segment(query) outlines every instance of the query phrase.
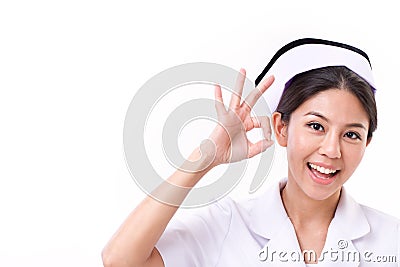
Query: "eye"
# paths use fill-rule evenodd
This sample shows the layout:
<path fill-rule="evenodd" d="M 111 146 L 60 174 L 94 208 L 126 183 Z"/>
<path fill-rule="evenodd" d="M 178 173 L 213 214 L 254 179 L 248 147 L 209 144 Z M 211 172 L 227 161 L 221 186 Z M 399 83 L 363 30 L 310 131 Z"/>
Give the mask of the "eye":
<path fill-rule="evenodd" d="M 323 131 L 324 129 L 324 128 L 321 124 L 314 122 L 310 123 L 308 123 L 307 126 L 308 126 L 314 130 L 317 131 Z"/>
<path fill-rule="evenodd" d="M 360 135 L 354 132 L 347 132 L 345 135 L 345 137 L 347 137 L 354 140 L 358 139 L 361 140 L 361 139 Z"/>

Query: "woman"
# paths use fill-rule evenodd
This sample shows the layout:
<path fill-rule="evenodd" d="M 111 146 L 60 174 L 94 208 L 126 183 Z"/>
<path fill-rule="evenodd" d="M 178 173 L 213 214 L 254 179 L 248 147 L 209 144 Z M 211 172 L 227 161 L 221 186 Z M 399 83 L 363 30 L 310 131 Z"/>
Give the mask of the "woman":
<path fill-rule="evenodd" d="M 197 162 L 196 172 L 185 172 L 178 170 L 169 178 L 168 182 L 190 189 L 211 169 L 215 166 L 252 157 L 264 151 L 272 145 L 270 124 L 267 118 L 252 118 L 249 112 L 263 93 L 269 105 L 275 111 L 270 118 L 277 142 L 287 150 L 288 176 L 259 197 L 237 202 L 227 198 L 202 209 L 186 221 L 171 220 L 178 208 L 164 204 L 148 197 L 132 212 L 104 249 L 103 258 L 104 266 L 261 266 L 265 265 L 306 266 L 304 264 L 358 266 L 376 265 L 383 266 L 400 266 L 400 225 L 399 220 L 357 203 L 347 194 L 343 186 L 358 166 L 377 126 L 377 115 L 371 69 L 368 57 L 363 51 L 347 45 L 318 39 L 301 39 L 284 46 L 273 58 L 256 81 L 257 87 L 242 102 L 241 97 L 244 81 L 245 71 L 241 70 L 237 83 L 238 93 L 232 95 L 228 110 L 224 107 L 220 86 L 215 87 L 216 108 L 221 125 L 217 126 L 210 136 L 210 142 L 194 150 L 188 160 Z M 248 141 L 246 132 L 256 127 L 263 128 L 265 139 L 253 144 Z M 175 201 L 183 201 L 188 191 L 184 193 L 168 192 Z"/>

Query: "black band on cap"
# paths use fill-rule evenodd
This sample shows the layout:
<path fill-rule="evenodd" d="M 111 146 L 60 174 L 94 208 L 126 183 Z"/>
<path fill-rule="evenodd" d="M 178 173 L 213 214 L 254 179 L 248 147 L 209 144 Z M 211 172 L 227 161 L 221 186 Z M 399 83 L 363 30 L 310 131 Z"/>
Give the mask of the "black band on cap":
<path fill-rule="evenodd" d="M 334 46 L 350 50 L 359 54 L 365 58 L 368 62 L 371 68 L 372 70 L 372 68 L 368 55 L 363 51 L 355 47 L 345 44 L 337 42 L 319 39 L 311 38 L 302 38 L 304 39 L 299 39 L 291 42 L 287 44 L 278 50 L 270 61 L 255 81 L 255 85 L 257 86 L 261 81 L 273 65 L 278 59 L 281 56 L 285 53 L 292 49 L 297 47 L 300 46 L 308 44 L 318 44 L 325 45 Z"/>

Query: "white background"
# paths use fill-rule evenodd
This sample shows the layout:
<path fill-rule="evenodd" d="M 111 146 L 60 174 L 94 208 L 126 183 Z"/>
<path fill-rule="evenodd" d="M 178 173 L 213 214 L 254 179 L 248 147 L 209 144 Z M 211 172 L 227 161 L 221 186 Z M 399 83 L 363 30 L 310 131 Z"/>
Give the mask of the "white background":
<path fill-rule="evenodd" d="M 399 95 L 398 68 L 400 57 L 397 37 L 400 20 L 393 1 L 380 4 L 375 1 L 252 1 L 74 1 L 67 1 L 1 1 L 0 9 L 0 265 L 9 267 L 20 266 L 52 267 L 57 266 L 102 266 L 100 254 L 103 247 L 122 221 L 144 196 L 130 176 L 124 161 L 122 137 L 125 113 L 136 90 L 155 74 L 175 65 L 197 61 L 215 62 L 237 69 L 244 67 L 253 81 L 272 54 L 282 45 L 296 38 L 317 37 L 350 43 L 365 50 L 370 56 L 378 89 L 379 127 L 361 165 L 346 186 L 356 200 L 400 218 L 398 161 L 399 141 Z M 271 177 L 277 177 L 284 173 L 284 153 L 278 151 Z M 269 178 L 264 188 L 276 178 Z"/>

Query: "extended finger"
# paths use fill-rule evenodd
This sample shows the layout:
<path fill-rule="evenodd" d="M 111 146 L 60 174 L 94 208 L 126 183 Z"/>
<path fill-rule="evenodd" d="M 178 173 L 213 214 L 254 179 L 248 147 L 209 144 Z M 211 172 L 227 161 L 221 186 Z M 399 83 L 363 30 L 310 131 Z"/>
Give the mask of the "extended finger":
<path fill-rule="evenodd" d="M 248 158 L 251 158 L 265 151 L 268 147 L 272 146 L 273 142 L 272 140 L 266 140 L 264 139 L 259 141 L 254 144 L 249 142 L 248 151 Z"/>
<path fill-rule="evenodd" d="M 250 108 L 251 109 L 255 104 L 264 92 L 271 86 L 274 81 L 274 76 L 270 76 L 266 79 L 255 88 L 250 93 L 246 98 L 243 103 L 244 104 L 248 105 Z"/>
<path fill-rule="evenodd" d="M 239 107 L 241 102 L 241 98 L 245 81 L 246 77 L 246 73 L 245 69 L 241 68 L 236 79 L 236 81 L 234 91 L 232 94 L 229 107 L 232 109 Z"/>
<path fill-rule="evenodd" d="M 223 100 L 222 93 L 220 85 L 215 85 L 214 93 L 215 99 L 215 108 L 217 112 L 217 114 L 222 114 L 226 113 L 226 111 L 225 107 L 223 103 Z"/>

